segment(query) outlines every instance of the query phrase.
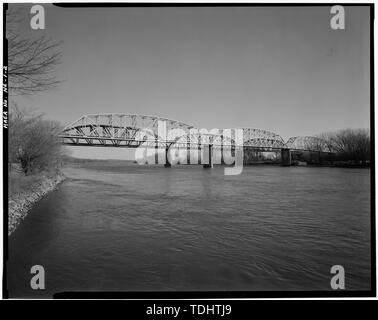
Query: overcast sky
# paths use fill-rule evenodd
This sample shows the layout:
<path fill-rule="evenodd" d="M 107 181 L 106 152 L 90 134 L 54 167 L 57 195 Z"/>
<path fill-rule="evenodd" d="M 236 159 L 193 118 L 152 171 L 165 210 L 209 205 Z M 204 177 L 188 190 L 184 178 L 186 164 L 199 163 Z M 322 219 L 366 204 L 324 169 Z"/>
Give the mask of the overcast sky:
<path fill-rule="evenodd" d="M 308 135 L 350 127 L 369 127 L 369 108 L 370 102 L 369 71 L 369 7 L 346 7 L 345 30 L 331 30 L 330 25 L 330 6 L 314 7 L 155 8 L 61 8 L 46 4 L 46 31 L 33 31 L 29 26 L 31 4 L 22 4 L 21 8 L 25 19 L 21 27 L 24 36 L 47 34 L 57 41 L 61 41 L 62 63 L 59 67 L 58 77 L 65 81 L 56 89 L 26 98 L 16 97 L 18 104 L 45 112 L 48 117 L 67 124 L 88 113 L 132 113 L 152 115 L 175 119 L 202 128 L 254 127 L 276 132 L 286 140 L 291 136 Z M 89 151 L 95 155 L 117 153 L 101 147 L 100 151 Z M 85 155 L 90 148 L 76 148 L 74 155 Z"/>

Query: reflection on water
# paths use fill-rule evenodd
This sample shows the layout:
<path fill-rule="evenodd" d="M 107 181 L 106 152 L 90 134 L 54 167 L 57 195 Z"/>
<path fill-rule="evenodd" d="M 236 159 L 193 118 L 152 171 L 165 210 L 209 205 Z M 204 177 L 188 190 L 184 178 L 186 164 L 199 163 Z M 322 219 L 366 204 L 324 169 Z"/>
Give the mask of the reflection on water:
<path fill-rule="evenodd" d="M 172 290 L 189 291 L 220 290 L 330 290 L 330 267 L 336 264 L 344 265 L 346 273 L 346 288 L 350 290 L 370 290 L 370 170 L 364 169 L 320 168 L 260 166 L 244 168 L 241 176 L 224 176 L 222 166 L 206 171 L 200 166 L 177 166 L 170 168 L 155 166 L 141 166 L 116 162 L 95 162 L 64 168 L 68 179 L 55 191 L 39 202 L 9 239 L 8 288 L 11 297 L 31 297 L 48 296 L 61 291 L 90 290 L 149 291 Z M 46 271 L 46 290 L 37 292 L 30 289 L 30 267 L 36 264 L 43 265 Z"/>

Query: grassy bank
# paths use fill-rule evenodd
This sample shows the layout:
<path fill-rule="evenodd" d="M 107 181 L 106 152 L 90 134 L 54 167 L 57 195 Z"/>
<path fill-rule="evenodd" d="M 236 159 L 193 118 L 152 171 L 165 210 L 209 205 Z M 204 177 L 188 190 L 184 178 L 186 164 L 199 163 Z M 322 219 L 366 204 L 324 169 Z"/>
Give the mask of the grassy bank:
<path fill-rule="evenodd" d="M 17 170 L 12 170 L 9 174 L 9 192 L 8 203 L 9 207 L 8 212 L 8 236 L 12 233 L 26 216 L 31 207 L 49 192 L 55 189 L 58 184 L 64 180 L 64 175 L 59 172 L 41 172 L 29 175 L 25 175 L 21 172 Z"/>

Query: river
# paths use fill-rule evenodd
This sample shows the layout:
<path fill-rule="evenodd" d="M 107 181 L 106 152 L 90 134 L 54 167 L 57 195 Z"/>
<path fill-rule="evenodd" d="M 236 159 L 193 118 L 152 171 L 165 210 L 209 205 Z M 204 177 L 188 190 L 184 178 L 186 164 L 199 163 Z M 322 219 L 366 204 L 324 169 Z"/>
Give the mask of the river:
<path fill-rule="evenodd" d="M 370 290 L 370 169 L 311 167 L 247 166 L 239 176 L 224 176 L 222 166 L 204 170 L 201 166 L 175 166 L 168 168 L 157 166 L 145 166 L 117 161 L 95 161 L 90 163 L 71 165 L 63 169 L 67 179 L 55 190 L 34 206 L 26 218 L 9 239 L 9 260 L 7 264 L 7 284 L 10 297 L 51 297 L 54 293 L 66 291 L 195 291 L 330 290 L 330 267 L 341 264 L 345 269 L 346 290 Z M 30 286 L 30 267 L 41 264 L 45 270 L 46 290 L 32 290 Z"/>

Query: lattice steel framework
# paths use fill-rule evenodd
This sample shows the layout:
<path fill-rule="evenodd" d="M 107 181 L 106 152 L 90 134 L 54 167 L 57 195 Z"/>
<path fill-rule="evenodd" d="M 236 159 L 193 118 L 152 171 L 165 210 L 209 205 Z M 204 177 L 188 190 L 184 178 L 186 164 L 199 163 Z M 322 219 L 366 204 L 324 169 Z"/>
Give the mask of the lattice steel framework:
<path fill-rule="evenodd" d="M 235 147 L 235 141 L 233 136 L 226 135 L 224 130 L 221 130 L 217 133 L 198 133 L 194 127 L 185 123 L 178 121 L 155 116 L 131 114 L 108 113 L 110 114 L 93 114 L 85 115 L 72 123 L 66 126 L 60 136 L 64 144 L 90 146 L 125 147 L 134 148 L 140 146 L 142 143 L 160 147 L 180 146 L 181 147 L 186 146 L 191 148 L 210 143 L 215 147 Z M 295 150 L 305 150 L 327 152 L 331 152 L 324 140 L 314 137 L 292 137 L 285 143 L 281 136 L 273 132 L 254 128 L 238 128 L 243 131 L 243 146 L 247 148 L 254 148 L 257 150 L 265 151 L 276 150 L 284 148 Z M 169 139 L 167 135 L 163 136 L 158 126 L 160 122 L 165 124 L 165 132 L 177 129 L 183 133 L 176 138 Z M 234 133 L 236 129 L 228 129 Z M 201 139 L 206 136 L 205 142 Z"/>
<path fill-rule="evenodd" d="M 243 128 L 243 135 L 244 147 L 249 147 L 265 149 L 269 150 L 270 149 L 274 150 L 275 149 L 280 149 L 284 147 L 285 143 L 281 136 L 273 132 L 265 130 L 253 128 Z"/>
<path fill-rule="evenodd" d="M 300 136 L 298 137 L 292 137 L 286 142 L 286 146 L 288 149 L 295 150 L 311 151 L 326 152 L 331 152 L 331 151 L 326 141 L 320 138 L 309 136 Z"/>
<path fill-rule="evenodd" d="M 159 135 L 158 125 L 159 121 L 165 122 L 166 130 L 181 129 L 187 131 L 194 127 L 179 121 L 153 116 L 130 114 L 92 114 L 82 116 L 82 117 L 65 127 L 61 135 L 64 144 L 79 145 L 111 146 L 116 147 L 137 147 L 145 141 L 165 143 L 166 137 Z"/>
<path fill-rule="evenodd" d="M 177 148 L 177 147 L 181 148 L 185 147 L 190 148 L 201 148 L 201 146 L 206 146 L 211 144 L 215 148 L 220 148 L 224 147 L 227 148 L 231 148 L 235 147 L 235 141 L 230 134 L 225 134 L 222 129 L 215 133 L 207 132 L 206 133 L 191 129 L 189 133 L 178 137 L 174 140 L 171 141 L 170 147 Z"/>

